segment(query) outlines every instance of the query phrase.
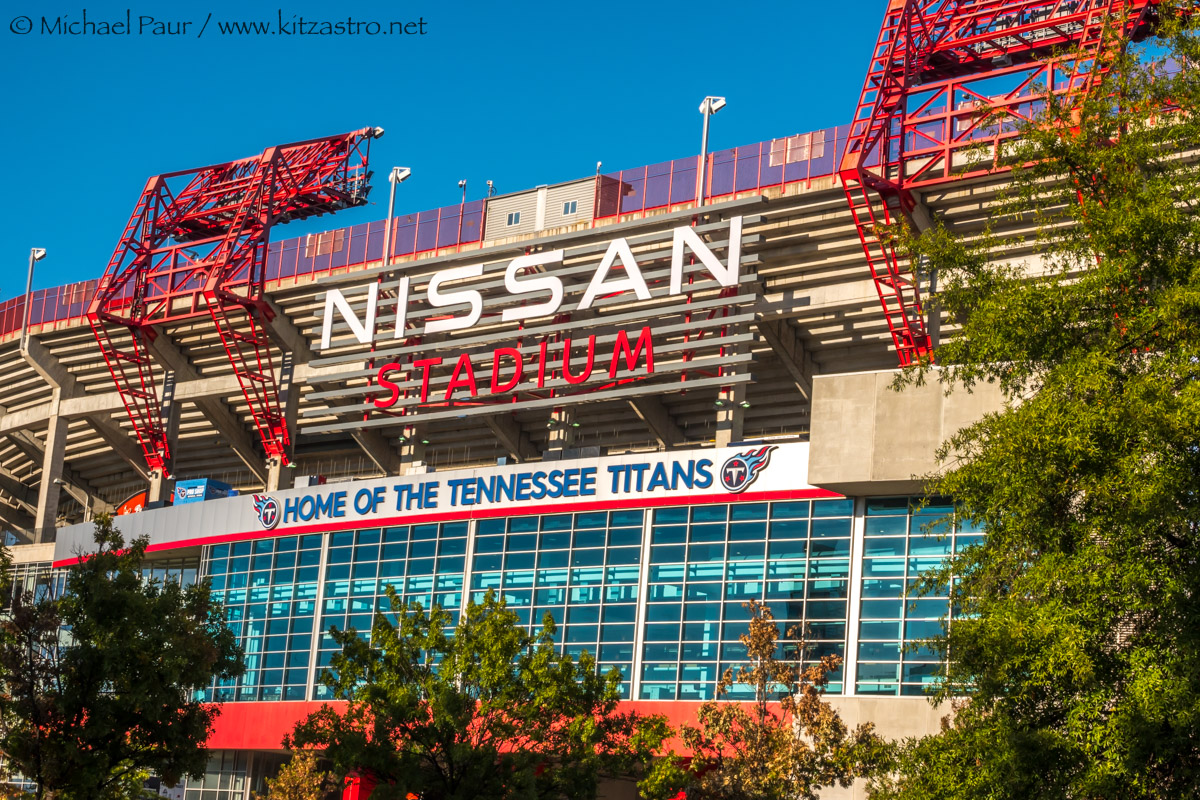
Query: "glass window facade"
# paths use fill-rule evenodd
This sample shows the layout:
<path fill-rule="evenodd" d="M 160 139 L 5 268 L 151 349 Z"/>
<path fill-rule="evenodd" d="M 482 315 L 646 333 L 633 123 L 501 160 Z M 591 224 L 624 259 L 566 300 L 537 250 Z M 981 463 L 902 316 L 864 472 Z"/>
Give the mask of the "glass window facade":
<path fill-rule="evenodd" d="M 313 675 L 315 695 L 318 699 L 328 699 L 328 689 L 320 685 L 320 674 L 340 649 L 328 633 L 331 627 L 369 631 L 376 611 L 390 611 L 390 602 L 386 594 L 388 585 L 394 587 L 406 604 L 416 601 L 427 609 L 436 604 L 450 611 L 452 624 L 456 623 L 461 605 L 469 522 L 461 521 L 329 533 L 321 607 L 319 650 L 316 669 Z"/>
<path fill-rule="evenodd" d="M 951 620 L 948 585 L 919 596 L 909 590 L 921 574 L 939 566 L 951 554 L 981 540 L 983 533 L 956 520 L 952 503 L 931 500 L 921 509 L 922 498 L 901 497 L 897 498 L 873 498 L 866 501 L 855 692 L 866 695 L 925 695 L 943 672 L 938 656 L 920 642 L 942 633 Z"/>
<path fill-rule="evenodd" d="M 559 628 L 556 639 L 562 649 L 576 657 L 585 650 L 596 656 L 602 673 L 616 666 L 623 673 L 622 694 L 631 697 L 644 517 L 642 509 L 617 511 L 513 517 L 478 521 L 471 570 L 471 592 L 478 602 L 490 588 L 501 594 L 530 630 L 540 630 L 545 615 L 551 615 Z"/>
<path fill-rule="evenodd" d="M 204 695 L 217 701 L 306 700 L 315 627 L 323 541 L 322 535 L 306 535 L 224 544 L 205 548 L 204 572 L 211 577 L 213 598 L 225 606 L 228 621 L 245 653 L 246 670 L 239 679 L 219 682 Z"/>
<path fill-rule="evenodd" d="M 11 585 L 5 597 L 3 607 L 7 610 L 12 608 L 13 601 L 16 596 L 28 593 L 36 602 L 60 595 L 65 585 L 65 570 L 53 570 L 51 562 L 30 562 L 14 565 L 11 570 Z"/>
<path fill-rule="evenodd" d="M 808 641 L 807 661 L 828 654 L 844 655 L 846 632 L 853 502 L 847 499 L 701 506 L 655 510 L 652 524 L 639 699 L 699 700 L 713 697 L 716 682 L 723 669 L 743 663 L 746 655 L 738 637 L 747 631 L 749 616 L 744 604 L 753 599 L 765 602 L 781 627 L 781 647 L 794 655 L 800 636 Z M 830 691 L 841 692 L 841 671 L 832 676 Z"/>
<path fill-rule="evenodd" d="M 914 643 L 940 631 L 950 612 L 946 591 L 919 598 L 905 596 L 913 580 L 955 550 L 980 540 L 978 531 L 937 525 L 952 509 L 943 502 L 912 513 L 916 500 L 908 497 L 860 500 L 864 515 L 856 519 L 852 498 L 733 503 L 511 516 L 282 537 L 206 547 L 203 566 L 246 654 L 247 672 L 238 680 L 213 686 L 204 696 L 225 701 L 326 699 L 319 677 L 338 649 L 328 629 L 369 631 L 375 611 L 388 611 L 387 586 L 394 586 L 405 601 L 447 608 L 454 624 L 468 599 L 481 600 L 489 589 L 502 596 L 528 631 L 537 632 L 548 613 L 557 622 L 559 647 L 576 656 L 586 650 L 596 656 L 601 670 L 620 668 L 624 697 L 651 700 L 698 700 L 711 698 L 722 670 L 745 662 L 739 638 L 748 628 L 747 601 L 765 602 L 779 623 L 783 650 L 808 662 L 829 654 L 857 656 L 849 686 L 840 670 L 831 676 L 829 691 L 868 694 L 922 694 L 941 672 L 937 659 Z M 851 608 L 852 582 L 858 582 L 856 604 Z M 851 559 L 859 546 L 864 556 L 858 566 Z"/>

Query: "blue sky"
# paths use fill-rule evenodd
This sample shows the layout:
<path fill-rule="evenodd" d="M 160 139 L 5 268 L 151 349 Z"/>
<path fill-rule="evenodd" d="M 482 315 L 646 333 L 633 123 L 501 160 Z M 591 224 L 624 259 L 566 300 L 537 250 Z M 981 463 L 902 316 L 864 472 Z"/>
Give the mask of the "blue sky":
<path fill-rule="evenodd" d="M 502 193 L 589 175 L 601 160 L 606 172 L 698 153 L 702 118 L 696 109 L 705 94 L 725 95 L 730 105 L 713 119 L 710 148 L 718 149 L 849 122 L 886 0 L 842 0 L 833 11 L 808 0 L 745 3 L 664 1 L 581 3 L 523 2 L 305 2 L 180 4 L 160 2 L 105 4 L 9 0 L 0 27 L 6 124 L 0 132 L 8 159 L 0 273 L 0 300 L 22 293 L 29 247 L 49 249 L 35 276 L 36 289 L 100 276 L 147 176 L 254 155 L 268 146 L 377 125 L 388 131 L 371 149 L 375 188 L 370 206 L 272 230 L 274 240 L 381 218 L 386 214 L 388 167 L 411 166 L 414 175 L 397 191 L 397 214 L 430 209 L 459 201 L 458 179 L 467 179 L 469 199 L 481 197 L 490 178 Z M 282 20 L 407 22 L 425 18 L 426 36 L 222 35 L 219 23 L 261 21 L 276 25 Z M 43 21 L 79 22 L 86 4 L 88 22 L 123 22 L 130 6 L 134 33 L 117 35 L 42 33 Z M 188 25 L 183 35 L 153 36 L 153 22 L 138 33 L 141 16 Z M 33 32 L 18 36 L 23 20 L 28 18 Z"/>

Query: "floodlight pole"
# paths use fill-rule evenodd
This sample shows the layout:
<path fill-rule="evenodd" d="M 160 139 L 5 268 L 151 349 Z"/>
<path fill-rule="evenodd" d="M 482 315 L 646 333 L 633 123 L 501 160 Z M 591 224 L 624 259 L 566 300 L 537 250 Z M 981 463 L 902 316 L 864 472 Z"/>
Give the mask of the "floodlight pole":
<path fill-rule="evenodd" d="M 393 167 L 389 175 L 389 181 L 391 185 L 389 199 L 388 211 L 385 230 L 383 266 L 389 266 L 391 262 L 392 238 L 392 230 L 394 222 L 394 207 L 397 185 L 407 179 L 411 173 L 410 168 Z"/>
<path fill-rule="evenodd" d="M 711 116 L 722 108 L 726 103 L 723 97 L 706 96 L 702 102 L 699 109 L 703 116 L 702 148 L 700 158 L 699 183 L 697 189 L 697 207 L 703 207 L 705 203 L 707 187 L 709 122 Z"/>
<path fill-rule="evenodd" d="M 31 317 L 31 303 L 32 285 L 35 263 L 45 257 L 47 251 L 42 248 L 31 248 L 30 251 L 27 275 L 27 283 L 25 295 L 25 305 L 22 323 L 22 331 L 20 339 L 20 351 L 24 353 L 27 349 L 28 333 Z"/>

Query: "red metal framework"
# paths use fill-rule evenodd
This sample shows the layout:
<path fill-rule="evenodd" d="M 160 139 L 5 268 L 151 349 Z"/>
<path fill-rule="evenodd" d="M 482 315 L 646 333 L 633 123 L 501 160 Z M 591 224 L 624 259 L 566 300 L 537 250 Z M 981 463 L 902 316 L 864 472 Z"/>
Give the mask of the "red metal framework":
<path fill-rule="evenodd" d="M 1083 91 L 1099 73 L 1105 47 L 1126 38 L 1143 36 L 1151 30 L 1160 0 L 890 0 L 856 111 L 839 174 L 902 367 L 933 356 L 915 272 L 900 263 L 892 243 L 880 236 L 880 228 L 912 213 L 918 201 L 913 189 L 1003 170 L 1002 143 L 1018 135 L 1017 120 L 1033 120 L 1047 93 L 1065 94 Z M 991 158 L 979 159 L 981 144 L 990 150 Z"/>
<path fill-rule="evenodd" d="M 277 458 L 286 466 L 290 436 L 279 400 L 279 388 L 265 327 L 274 317 L 262 294 L 270 226 L 365 204 L 369 192 L 368 143 L 383 134 L 382 128 L 366 128 L 354 132 L 268 148 L 260 156 L 149 178 L 88 308 L 88 317 L 151 470 L 164 471 L 171 459 L 149 347 L 158 324 L 210 316 L 219 332 L 268 458 Z"/>

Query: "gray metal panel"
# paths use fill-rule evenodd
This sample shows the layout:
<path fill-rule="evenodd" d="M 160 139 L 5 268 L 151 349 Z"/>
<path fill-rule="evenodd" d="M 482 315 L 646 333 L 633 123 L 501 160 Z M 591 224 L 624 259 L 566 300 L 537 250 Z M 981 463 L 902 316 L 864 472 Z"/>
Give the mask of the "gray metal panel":
<path fill-rule="evenodd" d="M 493 198 L 487 203 L 487 215 L 485 233 L 488 240 L 500 239 L 509 236 L 535 232 L 535 221 L 537 189 L 525 192 Z M 518 224 L 508 226 L 507 221 L 509 213 L 520 213 L 520 219 Z"/>
<path fill-rule="evenodd" d="M 590 221 L 592 217 L 595 197 L 595 179 L 588 179 L 549 187 L 547 194 L 545 229 L 551 229 Z M 563 215 L 563 205 L 568 202 L 576 202 L 575 214 Z"/>

